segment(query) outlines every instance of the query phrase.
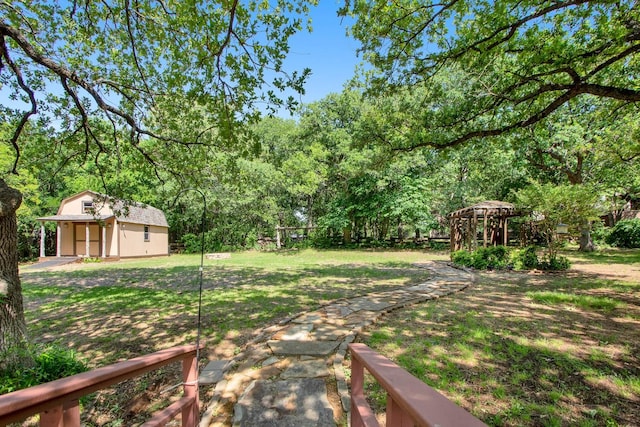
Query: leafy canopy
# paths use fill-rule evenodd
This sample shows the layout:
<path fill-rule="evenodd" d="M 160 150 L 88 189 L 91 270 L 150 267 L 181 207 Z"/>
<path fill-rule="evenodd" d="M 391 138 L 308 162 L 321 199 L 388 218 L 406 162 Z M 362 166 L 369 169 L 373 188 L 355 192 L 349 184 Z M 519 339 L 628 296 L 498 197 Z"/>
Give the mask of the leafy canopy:
<path fill-rule="evenodd" d="M 608 100 L 608 104 L 617 107 L 640 101 L 638 53 L 640 49 L 640 10 L 634 0 L 617 1 L 599 0 L 534 1 L 498 0 L 489 2 L 472 0 L 454 0 L 447 2 L 428 2 L 404 0 L 398 2 L 354 0 L 347 3 L 341 12 L 357 18 L 350 31 L 362 44 L 361 51 L 372 67 L 366 76 L 371 93 L 425 85 L 430 92 L 425 98 L 420 113 L 425 130 L 421 137 L 399 148 L 413 148 L 427 145 L 452 146 L 474 139 L 500 135 L 538 123 L 572 99 L 588 94 Z"/>
<path fill-rule="evenodd" d="M 79 136 L 84 142 L 84 150 L 98 161 L 106 149 L 94 129 L 96 119 L 111 124 L 114 139 L 119 140 L 118 130 L 129 129 L 128 141 L 154 166 L 162 166 L 166 147 L 177 146 L 187 151 L 206 142 L 199 137 L 216 125 L 215 142 L 219 144 L 236 140 L 244 122 L 257 119 L 259 102 L 278 109 L 282 105 L 293 105 L 293 99 L 284 99 L 283 91 L 288 88 L 300 92 L 309 70 L 285 72 L 283 62 L 287 55 L 289 37 L 303 29 L 309 4 L 315 4 L 313 0 L 279 0 L 274 2 L 233 0 L 216 2 L 192 1 L 111 0 L 98 2 L 86 0 L 63 2 L 31 0 L 27 1 L 0 1 L 0 82 L 5 100 L 0 107 L 0 121 L 12 124 L 12 129 L 5 141 L 14 151 L 14 161 L 10 171 L 17 173 L 22 146 L 21 136 L 28 121 L 36 117 L 68 135 Z M 151 139 L 162 141 L 164 145 L 145 147 L 142 141 Z M 184 134 L 177 129 L 188 121 L 190 133 Z"/>

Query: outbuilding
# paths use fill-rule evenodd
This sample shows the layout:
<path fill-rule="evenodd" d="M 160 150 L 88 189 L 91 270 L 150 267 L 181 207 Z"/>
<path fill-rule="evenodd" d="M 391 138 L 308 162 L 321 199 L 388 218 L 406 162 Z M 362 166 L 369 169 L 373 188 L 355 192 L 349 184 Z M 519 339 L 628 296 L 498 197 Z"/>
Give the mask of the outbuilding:
<path fill-rule="evenodd" d="M 45 222 L 57 222 L 56 241 L 56 257 L 108 258 L 112 259 L 161 256 L 168 255 L 168 225 L 164 212 L 154 207 L 135 202 L 128 203 L 88 190 L 63 199 L 56 215 L 39 218 L 41 225 L 40 257 L 45 259 Z"/>
<path fill-rule="evenodd" d="M 451 247 L 452 252 L 466 248 L 471 251 L 477 247 L 478 243 L 478 228 L 479 222 L 482 222 L 482 237 L 483 247 L 501 245 L 507 245 L 508 241 L 508 229 L 507 222 L 508 218 L 522 215 L 522 212 L 512 204 L 507 202 L 490 200 L 479 203 L 469 207 L 463 208 L 451 213 L 449 216 L 450 225 Z"/>

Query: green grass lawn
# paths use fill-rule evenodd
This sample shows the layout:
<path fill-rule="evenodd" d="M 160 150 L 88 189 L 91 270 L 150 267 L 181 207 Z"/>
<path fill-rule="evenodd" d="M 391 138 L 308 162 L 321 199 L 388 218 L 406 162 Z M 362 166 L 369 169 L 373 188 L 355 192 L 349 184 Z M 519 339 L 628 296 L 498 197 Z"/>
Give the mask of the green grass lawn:
<path fill-rule="evenodd" d="M 72 348 L 93 368 L 177 345 L 194 342 L 196 335 L 200 255 L 181 255 L 171 257 L 103 263 L 76 264 L 46 271 L 23 270 L 21 275 L 29 333 L 33 340 Z M 203 359 L 230 359 L 261 329 L 302 312 L 313 310 L 330 301 L 418 283 L 425 279 L 426 270 L 414 267 L 413 263 L 430 259 L 446 259 L 449 255 L 414 251 L 325 251 L 304 250 L 274 253 L 250 252 L 232 254 L 229 259 L 205 260 L 203 274 L 202 337 L 206 343 Z M 83 424 L 106 426 L 132 425 L 140 421 L 165 397 L 160 391 L 178 382 L 178 366 L 148 374 L 134 382 L 129 381 L 95 394 L 82 408 Z M 204 394 L 201 399 L 206 403 L 212 396 Z M 201 393 L 211 393 L 209 388 Z"/>
<path fill-rule="evenodd" d="M 46 271 L 25 271 L 21 274 L 29 333 L 36 341 L 45 342 L 55 341 L 74 348 L 97 366 L 174 345 L 193 341 L 196 333 L 200 257 L 196 255 L 180 255 L 171 257 L 103 263 L 91 263 Z M 307 310 L 311 310 L 330 301 L 419 282 L 424 276 L 424 271 L 411 266 L 413 262 L 435 258 L 446 258 L 446 254 L 427 254 L 423 252 L 391 251 L 324 251 L 305 250 L 279 253 L 246 252 L 232 254 L 230 259 L 204 261 L 202 319 L 203 335 L 211 349 L 227 338 L 239 349 L 255 329 Z"/>
<path fill-rule="evenodd" d="M 479 283 L 462 293 L 393 313 L 360 336 L 361 340 L 385 355 L 489 424 L 499 426 L 640 426 L 640 262 L 640 251 L 613 251 L 583 255 L 573 251 L 566 253 L 575 264 L 567 273 L 521 273 L 515 272 L 481 273 Z M 381 412 L 384 407 L 384 392 L 371 380 L 368 385 L 371 401 Z"/>
<path fill-rule="evenodd" d="M 483 272 L 477 284 L 461 293 L 394 312 L 361 335 L 361 339 L 491 425 L 520 426 L 623 426 L 640 425 L 640 279 L 640 251 L 614 251 L 585 255 L 569 251 L 574 267 L 566 273 Z M 29 331 L 35 341 L 73 348 L 94 367 L 195 340 L 200 255 L 182 255 L 165 258 L 76 265 L 48 271 L 23 271 L 22 278 Z M 233 253 L 229 259 L 204 261 L 202 334 L 207 343 L 205 358 L 230 358 L 261 328 L 334 300 L 423 282 L 426 270 L 413 267 L 413 263 L 433 259 L 448 259 L 448 253 L 397 251 L 307 251 Z M 177 371 L 163 370 L 95 395 L 82 411 L 86 425 L 129 425 L 155 405 L 160 391 L 176 381 Z M 373 382 L 368 389 L 377 408 L 384 410 L 384 393 Z"/>

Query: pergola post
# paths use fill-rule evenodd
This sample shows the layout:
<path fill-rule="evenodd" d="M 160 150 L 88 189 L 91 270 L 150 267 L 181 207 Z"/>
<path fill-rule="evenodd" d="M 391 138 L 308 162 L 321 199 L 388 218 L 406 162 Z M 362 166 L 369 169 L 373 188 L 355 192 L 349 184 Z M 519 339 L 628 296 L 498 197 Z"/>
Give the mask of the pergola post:
<path fill-rule="evenodd" d="M 44 222 L 41 222 L 40 239 L 40 258 L 44 258 L 46 256 L 45 253 L 45 244 L 46 232 Z"/>
<path fill-rule="evenodd" d="M 508 242 L 508 234 L 507 236 L 508 230 L 507 217 L 505 217 L 503 221 L 503 245 L 506 246 L 507 246 Z"/>
<path fill-rule="evenodd" d="M 487 247 L 488 232 L 487 227 L 488 229 L 488 211 L 485 207 L 483 210 L 484 215 L 483 216 L 483 247 Z"/>
<path fill-rule="evenodd" d="M 455 245 L 457 235 L 454 224 L 455 224 L 455 218 L 451 216 L 450 221 L 450 251 L 455 253 L 456 249 L 456 243 Z"/>
<path fill-rule="evenodd" d="M 473 222 L 472 233 L 470 237 L 472 240 L 471 239 L 472 245 L 472 250 L 475 250 L 477 247 L 477 230 L 478 220 L 476 211 L 474 208 L 473 213 Z"/>

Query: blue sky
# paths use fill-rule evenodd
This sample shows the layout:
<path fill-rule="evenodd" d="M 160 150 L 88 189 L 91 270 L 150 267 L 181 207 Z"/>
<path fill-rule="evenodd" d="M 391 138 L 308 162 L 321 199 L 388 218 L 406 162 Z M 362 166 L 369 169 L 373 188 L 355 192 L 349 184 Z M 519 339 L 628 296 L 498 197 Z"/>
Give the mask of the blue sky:
<path fill-rule="evenodd" d="M 335 0 L 322 0 L 318 6 L 309 8 L 313 31 L 310 33 L 305 30 L 293 36 L 290 40 L 290 52 L 283 69 L 290 72 L 296 70 L 300 71 L 306 67 L 311 68 L 312 72 L 305 87 L 306 93 L 298 98 L 299 103 L 307 104 L 321 99 L 330 93 L 339 93 L 354 74 L 356 66 L 360 61 L 356 54 L 358 42 L 346 36 L 347 19 L 338 17 L 336 12 L 342 3 Z M 24 105 L 18 101 L 9 101 L 7 91 L 0 91 L 0 102 L 18 107 Z M 287 118 L 291 117 L 289 113 L 283 111 L 280 115 Z M 61 90 L 57 87 L 54 91 Z"/>
<path fill-rule="evenodd" d="M 332 92 L 340 92 L 345 84 L 354 74 L 356 66 L 361 60 L 355 54 L 360 43 L 346 36 L 346 19 L 341 23 L 342 18 L 337 16 L 337 11 L 340 3 L 335 0 L 321 0 L 319 5 L 310 10 L 313 32 L 309 33 L 305 31 L 294 36 L 290 39 L 291 48 L 288 59 L 285 63 L 285 70 L 301 70 L 306 67 L 312 68 L 312 73 L 306 85 L 306 94 L 301 97 L 301 102 L 307 104 L 321 99 Z"/>

